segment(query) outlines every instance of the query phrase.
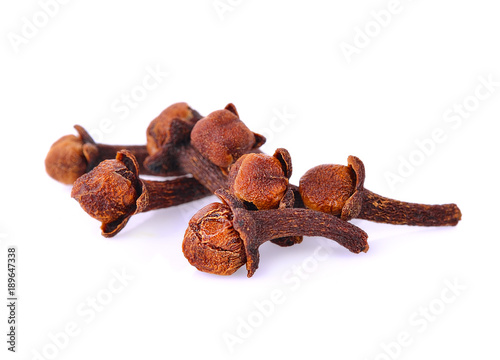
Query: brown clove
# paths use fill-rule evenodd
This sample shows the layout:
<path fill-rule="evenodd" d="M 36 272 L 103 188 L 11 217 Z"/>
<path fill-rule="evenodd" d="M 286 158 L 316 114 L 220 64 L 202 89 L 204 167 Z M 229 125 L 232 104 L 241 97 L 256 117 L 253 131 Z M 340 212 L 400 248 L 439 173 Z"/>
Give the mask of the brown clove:
<path fill-rule="evenodd" d="M 299 189 L 304 204 L 309 208 L 339 216 L 344 220 L 349 220 L 355 218 L 364 219 L 377 222 L 394 224 L 426 226 L 455 226 L 461 219 L 461 212 L 456 204 L 430 205 L 411 203 L 390 199 L 374 193 L 364 188 L 365 174 L 365 168 L 361 160 L 354 156 L 348 156 L 348 166 L 338 165 L 321 165 L 313 168 L 306 172 L 300 180 Z"/>
<path fill-rule="evenodd" d="M 295 194 L 290 189 L 294 186 L 289 184 L 289 179 L 292 173 L 292 163 L 290 154 L 286 149 L 280 148 L 275 151 L 273 156 L 261 153 L 256 153 L 246 154 L 242 156 L 231 166 L 228 178 L 228 187 L 230 192 L 237 198 L 244 203 L 246 208 L 250 210 L 264 210 L 276 208 L 293 208 L 295 205 Z M 280 246 L 291 246 L 302 242 L 303 238 L 299 236 L 272 239 L 271 241 Z"/>
<path fill-rule="evenodd" d="M 176 169 L 172 169 L 169 171 L 162 171 L 159 169 L 152 171 L 143 165 L 146 158 L 155 151 L 153 138 L 160 139 L 164 137 L 165 129 L 173 119 L 177 119 L 193 124 L 201 118 L 200 114 L 189 107 L 187 103 L 176 103 L 168 107 L 156 118 L 150 123 L 147 133 L 148 141 L 148 145 L 111 145 L 96 143 L 90 135 L 82 126 L 78 125 L 74 126 L 78 133 L 78 136 L 72 135 L 68 135 L 61 138 L 52 145 L 45 160 L 46 171 L 52 178 L 65 184 L 73 184 L 76 179 L 91 170 L 101 162 L 107 159 L 114 159 L 118 151 L 123 150 L 127 150 L 133 153 L 138 162 L 141 174 L 146 175 L 175 176 L 186 174 Z"/>
<path fill-rule="evenodd" d="M 172 180 L 160 181 L 143 180 L 139 178 L 139 165 L 133 154 L 127 150 L 117 152 L 115 160 L 105 160 L 88 173 L 80 177 L 75 181 L 71 195 L 90 216 L 102 222 L 102 235 L 106 237 L 113 237 L 125 227 L 131 216 L 142 212 L 179 205 L 191 201 L 210 195 L 208 190 L 191 177 L 180 177 Z"/>
<path fill-rule="evenodd" d="M 238 157 L 247 152 L 259 152 L 258 148 L 264 143 L 265 139 L 261 136 L 250 131 L 239 118 L 234 105 L 230 104 L 224 109 L 213 112 L 206 117 L 193 124 L 179 119 L 172 119 L 164 130 L 165 136 L 159 141 L 148 137 L 148 146 L 157 150 L 145 160 L 145 166 L 153 172 L 166 172 L 178 170 L 191 175 L 212 192 L 222 188 L 226 188 L 228 168 Z M 149 145 L 149 141 L 155 141 L 154 145 Z"/>
<path fill-rule="evenodd" d="M 334 240 L 355 254 L 368 251 L 367 234 L 361 229 L 332 215 L 308 209 L 289 208 L 253 211 L 247 210 L 242 202 L 233 195 L 223 189 L 215 192 L 225 203 L 213 203 L 206 206 L 196 213 L 190 221 L 186 231 L 182 247 L 185 256 L 191 264 L 201 271 L 221 275 L 229 275 L 233 273 L 240 267 L 246 264 L 247 276 L 251 277 L 259 266 L 259 247 L 267 241 L 278 238 L 297 236 L 321 236 Z"/>

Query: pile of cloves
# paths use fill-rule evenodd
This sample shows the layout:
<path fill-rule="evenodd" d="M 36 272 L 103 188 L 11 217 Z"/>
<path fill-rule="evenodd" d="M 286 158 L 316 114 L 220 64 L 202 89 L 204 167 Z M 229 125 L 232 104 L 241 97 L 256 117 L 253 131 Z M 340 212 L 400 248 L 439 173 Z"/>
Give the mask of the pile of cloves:
<path fill-rule="evenodd" d="M 96 143 L 83 127 L 75 125 L 78 136 L 67 135 L 55 142 L 50 149 L 45 161 L 47 174 L 60 182 L 73 185 L 71 195 L 90 216 L 100 221 L 103 237 L 113 237 L 123 229 L 133 214 L 179 205 L 213 194 L 217 195 L 221 201 L 204 206 L 190 219 L 181 248 L 189 263 L 201 271 L 228 276 L 245 264 L 248 278 L 252 276 L 259 265 L 259 246 L 268 241 L 280 246 L 290 246 L 301 243 L 304 236 L 321 236 L 335 241 L 353 253 L 368 252 L 367 233 L 348 221 L 356 218 L 391 224 L 429 226 L 455 226 L 461 218 L 461 212 L 455 204 L 429 205 L 410 203 L 389 199 L 364 189 L 365 171 L 362 161 L 353 155 L 348 157 L 347 166 L 327 164 L 314 167 L 305 173 L 297 186 L 289 182 L 292 172 L 292 161 L 287 149 L 278 148 L 272 156 L 262 153 L 259 147 L 265 143 L 264 137 L 251 131 L 241 120 L 235 106 L 231 104 L 204 117 L 185 103 L 176 103 L 165 109 L 147 128 L 145 145 L 116 146 Z M 140 175 L 154 175 L 170 179 L 154 181 L 142 179 Z"/>

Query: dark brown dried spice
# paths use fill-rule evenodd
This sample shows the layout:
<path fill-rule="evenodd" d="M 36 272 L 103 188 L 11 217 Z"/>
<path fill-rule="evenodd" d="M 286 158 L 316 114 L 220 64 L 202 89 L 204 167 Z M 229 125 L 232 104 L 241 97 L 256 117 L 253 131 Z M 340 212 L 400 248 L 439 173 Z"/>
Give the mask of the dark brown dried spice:
<path fill-rule="evenodd" d="M 237 111 L 234 105 L 230 103 L 224 109 L 213 112 L 206 117 L 200 120 L 194 127 L 191 133 L 191 142 L 194 148 L 196 149 L 214 164 L 222 168 L 227 168 L 243 155 L 250 152 L 254 149 L 258 148 L 265 143 L 265 138 L 261 135 L 251 132 L 240 119 Z"/>
<path fill-rule="evenodd" d="M 142 164 L 154 149 L 157 142 L 165 141 L 165 130 L 174 119 L 179 119 L 193 125 L 202 117 L 185 103 L 177 103 L 168 107 L 149 125 L 147 133 L 148 141 L 147 145 L 111 145 L 96 143 L 85 129 L 78 125 L 74 126 L 79 136 L 68 135 L 61 138 L 52 145 L 45 160 L 46 171 L 52 178 L 65 184 L 73 184 L 76 179 L 91 170 L 101 162 L 108 159 L 114 159 L 118 151 L 123 150 L 131 151 L 138 161 L 141 174 L 146 175 L 177 176 L 185 174 L 176 169 L 151 171 Z"/>
<path fill-rule="evenodd" d="M 79 177 L 88 172 L 104 160 L 109 159 L 113 159 L 118 151 L 126 149 L 132 152 L 141 164 L 148 155 L 146 146 L 109 145 L 96 143 L 84 128 L 78 125 L 74 125 L 79 135 L 68 135 L 64 136 L 55 142 L 51 147 L 46 157 L 45 162 L 46 172 L 54 179 L 62 183 L 70 185 Z M 149 175 L 153 175 L 147 169 L 141 166 L 141 173 Z"/>
<path fill-rule="evenodd" d="M 191 175 L 212 192 L 227 186 L 227 167 L 237 160 L 236 155 L 248 152 L 259 152 L 258 147 L 264 142 L 264 138 L 260 137 L 248 130 L 238 117 L 234 105 L 230 104 L 225 109 L 213 112 L 206 117 L 196 122 L 194 126 L 178 119 L 174 119 L 169 123 L 167 141 L 153 154 L 146 159 L 145 164 L 151 171 L 156 172 L 179 170 Z M 224 163 L 225 167 L 221 167 L 221 162 L 217 161 L 222 153 L 229 154 Z M 213 139 L 213 147 L 209 148 L 209 139 Z M 207 143 L 202 146 L 194 146 L 194 144 L 203 144 L 205 140 Z M 205 135 L 194 136 L 193 134 L 206 133 Z M 214 151 L 219 155 L 214 157 Z M 212 162 L 215 158 L 216 163 Z"/>
<path fill-rule="evenodd" d="M 246 154 L 239 158 L 231 167 L 228 177 L 229 191 L 245 204 L 246 208 L 252 210 L 265 210 L 275 208 L 293 208 L 295 204 L 295 196 L 292 190 L 287 193 L 290 187 L 289 180 L 292 173 L 292 165 L 290 153 L 285 149 L 279 147 L 272 156 L 260 153 Z M 300 236 L 288 237 L 270 240 L 274 243 L 280 246 L 291 246 L 302 242 L 303 238 Z"/>
<path fill-rule="evenodd" d="M 191 220 L 186 231 L 183 243 L 183 252 L 188 261 L 200 271 L 221 275 L 230 275 L 245 263 L 247 270 L 247 276 L 251 277 L 259 266 L 259 247 L 267 241 L 278 238 L 298 236 L 321 236 L 334 240 L 355 254 L 368 251 L 367 235 L 363 230 L 332 215 L 308 209 L 289 208 L 253 211 L 246 209 L 241 201 L 225 190 L 220 190 L 215 193 L 225 202 L 210 204 L 200 210 Z"/>
<path fill-rule="evenodd" d="M 200 210 L 192 217 L 187 228 L 182 247 L 184 254 L 191 264 L 195 266 L 200 271 L 222 275 L 230 275 L 246 263 L 246 256 L 244 246 L 239 234 L 233 227 L 232 222 L 233 218 L 231 210 L 229 206 L 219 203 L 211 203 Z"/>
<path fill-rule="evenodd" d="M 210 195 L 210 192 L 194 179 L 189 177 L 180 177 L 172 180 L 160 181 L 151 181 L 139 179 L 139 165 L 133 154 L 126 150 L 117 152 L 115 160 L 106 160 L 102 162 L 90 172 L 82 176 L 75 181 L 72 191 L 71 196 L 78 201 L 84 210 L 92 217 L 102 222 L 102 235 L 106 237 L 113 237 L 124 228 L 131 216 L 142 212 L 179 205 L 191 201 Z"/>
<path fill-rule="evenodd" d="M 148 153 L 152 156 L 160 152 L 165 145 L 175 142 L 172 136 L 176 121 L 179 121 L 183 123 L 185 128 L 190 132 L 193 127 L 202 117 L 197 111 L 193 109 L 185 102 L 175 103 L 167 108 L 151 122 L 147 129 L 147 147 Z"/>
<path fill-rule="evenodd" d="M 365 168 L 361 160 L 354 156 L 348 156 L 348 166 L 336 165 L 320 165 L 309 170 L 300 180 L 299 190 L 305 205 L 312 209 L 338 215 L 344 220 L 356 218 L 392 224 L 428 226 L 455 226 L 461 219 L 461 212 L 456 204 L 428 205 L 404 202 L 387 198 L 374 193 L 364 188 L 365 174 Z"/>
<path fill-rule="evenodd" d="M 242 155 L 231 168 L 229 173 L 228 180 L 230 191 L 238 198 L 246 203 L 249 203 L 258 210 L 277 208 L 287 189 L 288 185 L 288 177 L 286 177 L 283 167 L 279 160 L 274 156 L 270 156 L 262 153 L 258 154 L 255 153 Z"/>

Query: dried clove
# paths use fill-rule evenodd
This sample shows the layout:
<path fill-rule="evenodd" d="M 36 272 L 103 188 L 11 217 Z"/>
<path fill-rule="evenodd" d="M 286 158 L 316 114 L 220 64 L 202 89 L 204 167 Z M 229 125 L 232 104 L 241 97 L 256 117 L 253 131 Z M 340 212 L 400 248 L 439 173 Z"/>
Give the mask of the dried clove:
<path fill-rule="evenodd" d="M 142 212 L 179 205 L 191 201 L 210 195 L 210 192 L 194 179 L 189 177 L 180 177 L 172 180 L 160 181 L 151 181 L 139 179 L 139 165 L 133 154 L 127 150 L 117 152 L 115 160 L 105 160 L 88 173 L 80 177 L 75 181 L 71 195 L 90 216 L 102 222 L 102 235 L 106 237 L 113 237 L 124 228 L 131 216 Z"/>
<path fill-rule="evenodd" d="M 284 149 L 278 149 L 273 156 L 260 153 L 246 154 L 240 157 L 231 167 L 228 178 L 229 187 L 231 192 L 238 198 L 244 202 L 249 204 L 256 209 L 270 209 L 278 207 L 288 187 L 288 180 L 291 174 L 291 169 L 289 169 L 280 162 L 279 157 L 282 157 L 282 152 L 289 156 L 288 152 Z"/>
<path fill-rule="evenodd" d="M 222 110 L 214 111 L 208 116 L 200 120 L 193 128 L 191 135 L 191 142 L 194 148 L 196 149 L 214 164 L 224 169 L 228 168 L 231 165 L 241 156 L 258 148 L 265 143 L 265 139 L 262 135 L 251 132 L 241 120 L 235 106 L 231 102 Z"/>
<path fill-rule="evenodd" d="M 254 211 L 247 210 L 242 202 L 233 195 L 223 189 L 216 192 L 224 203 L 213 203 L 206 206 L 196 213 L 190 221 L 184 237 L 182 248 L 185 256 L 191 264 L 201 271 L 221 275 L 229 275 L 233 273 L 240 267 L 246 264 L 247 276 L 251 277 L 259 266 L 259 247 L 267 241 L 278 238 L 294 236 L 321 236 L 334 240 L 355 254 L 368 251 L 367 234 L 361 229 L 332 215 L 309 209 L 286 208 Z"/>
<path fill-rule="evenodd" d="M 246 154 L 242 156 L 231 166 L 228 178 L 228 186 L 231 193 L 244 203 L 247 209 L 252 210 L 258 210 L 278 208 L 293 208 L 295 204 L 295 196 L 293 191 L 287 191 L 293 186 L 289 184 L 289 179 L 292 173 L 292 165 L 290 153 L 285 149 L 279 147 L 272 156 L 260 153 L 256 153 Z M 291 246 L 302 242 L 303 238 L 300 236 L 288 237 L 270 240 L 274 243 L 280 246 Z"/>
<path fill-rule="evenodd" d="M 287 205 L 280 200 L 286 190 L 291 171 L 291 157 L 285 149 L 278 149 L 274 157 L 262 154 L 255 158 L 251 157 L 238 163 L 231 163 L 239 157 L 256 153 L 260 153 L 259 147 L 265 142 L 265 138 L 250 131 L 239 118 L 236 109 L 233 104 L 228 104 L 225 109 L 213 112 L 206 117 L 200 120 L 192 127 L 185 123 L 177 120 L 171 121 L 168 133 L 168 142 L 163 144 L 161 150 L 146 159 L 145 164 L 153 170 L 161 167 L 165 170 L 179 169 L 190 174 L 206 187 L 213 192 L 219 189 L 225 189 L 230 186 L 240 195 L 244 194 L 249 196 L 245 203 L 252 208 L 284 206 L 293 207 L 293 202 Z M 274 179 L 270 183 L 263 170 L 251 180 L 245 183 L 244 178 L 249 176 L 256 167 L 251 165 L 255 161 L 268 164 L 267 169 L 281 175 L 280 179 L 273 175 Z M 275 203 L 264 205 L 262 199 L 263 193 L 257 187 L 266 188 L 272 191 L 278 190 L 278 194 L 273 195 Z M 283 246 L 290 246 L 302 241 L 301 237 L 273 239 L 273 243 Z M 250 184 L 255 183 L 258 176 L 261 181 L 254 187 L 250 189 Z M 271 189 L 277 182 L 282 183 L 275 190 Z M 229 166 L 232 170 L 232 176 L 228 179 Z M 209 137 L 202 134 L 208 134 L 214 136 L 211 143 Z M 241 176 L 237 176 L 242 170 L 247 172 Z"/>
<path fill-rule="evenodd" d="M 184 175 L 177 168 L 167 172 L 157 171 L 151 171 L 142 165 L 147 157 L 155 150 L 149 138 L 154 137 L 161 138 L 164 132 L 165 123 L 169 123 L 173 119 L 194 123 L 202 117 L 185 103 L 177 103 L 168 107 L 155 119 L 151 123 L 148 129 L 148 145 L 109 145 L 96 143 L 87 131 L 82 127 L 78 125 L 74 126 L 78 133 L 78 136 L 70 135 L 64 136 L 54 143 L 49 151 L 45 161 L 46 171 L 52 178 L 65 184 L 73 184 L 76 179 L 91 170 L 101 162 L 107 159 L 114 159 L 118 151 L 123 150 L 128 150 L 132 152 L 138 161 L 140 168 L 140 173 L 144 175 L 154 175 L 171 176 Z"/>
<path fill-rule="evenodd" d="M 361 160 L 354 156 L 348 156 L 348 166 L 338 165 L 323 165 L 317 166 L 307 171 L 300 180 L 299 189 L 304 204 L 309 208 L 339 216 L 344 220 L 349 220 L 355 218 L 364 219 L 383 223 L 428 226 L 455 226 L 461 218 L 461 212 L 456 204 L 428 205 L 404 202 L 387 198 L 374 193 L 364 188 L 365 174 L 365 168 Z"/>
<path fill-rule="evenodd" d="M 76 124 L 75 127 L 79 136 L 69 135 L 64 136 L 55 142 L 51 147 L 46 157 L 45 162 L 46 172 L 54 179 L 62 183 L 70 185 L 78 178 L 92 169 L 105 159 L 111 159 L 115 157 L 117 152 L 126 148 L 133 153 L 140 162 L 148 156 L 146 146 L 129 146 L 100 144 L 96 143 L 84 128 Z M 141 166 L 141 173 L 150 175 L 149 170 Z"/>
<path fill-rule="evenodd" d="M 220 188 L 226 188 L 228 168 L 238 156 L 246 152 L 259 152 L 258 148 L 265 141 L 263 137 L 250 131 L 239 118 L 234 105 L 230 104 L 224 109 L 213 112 L 193 125 L 179 119 L 172 119 L 164 130 L 165 136 L 158 142 L 158 138 L 148 137 L 148 146 L 157 150 L 145 160 L 145 166 L 153 172 L 161 172 L 178 170 L 191 175 L 207 188 L 213 192 Z M 154 145 L 149 145 L 150 141 L 155 141 Z"/>
<path fill-rule="evenodd" d="M 182 139 L 190 133 L 193 127 L 199 120 L 203 118 L 197 111 L 189 107 L 187 103 L 176 103 L 167 108 L 150 123 L 146 131 L 147 139 L 147 150 L 150 156 L 150 157 L 161 156 L 161 151 L 163 147 L 169 144 L 176 143 L 176 141 L 173 137 L 177 122 L 182 122 L 182 129 L 187 129 L 187 134 L 183 134 L 184 137 L 176 133 L 175 136 Z"/>

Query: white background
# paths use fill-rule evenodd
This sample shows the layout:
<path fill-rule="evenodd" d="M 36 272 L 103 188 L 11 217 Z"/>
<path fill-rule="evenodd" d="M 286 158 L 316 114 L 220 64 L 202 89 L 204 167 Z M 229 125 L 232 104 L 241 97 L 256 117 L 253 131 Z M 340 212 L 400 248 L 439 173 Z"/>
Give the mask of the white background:
<path fill-rule="evenodd" d="M 498 126 L 500 107 L 499 7 L 491 0 L 461 1 L 253 1 L 221 0 L 229 7 L 218 12 L 213 1 L 70 1 L 56 7 L 32 0 L 3 3 L 0 10 L 1 38 L 0 97 L 2 179 L 0 289 L 6 289 L 6 246 L 18 246 L 18 358 L 74 359 L 255 358 L 377 359 L 498 358 L 499 315 L 497 206 Z M 201 273 L 189 265 L 181 251 L 182 237 L 191 214 L 215 197 L 178 207 L 135 216 L 116 238 L 106 239 L 100 236 L 99 223 L 87 216 L 70 196 L 70 187 L 59 184 L 45 174 L 44 159 L 50 145 L 62 135 L 74 133 L 72 126 L 79 123 L 108 143 L 145 144 L 145 128 L 167 105 L 184 100 L 204 115 L 233 102 L 248 127 L 269 137 L 264 150 L 271 154 L 278 147 L 287 147 L 293 158 L 295 185 L 308 168 L 323 163 L 346 163 L 347 155 L 356 155 L 365 162 L 369 190 L 402 200 L 426 203 L 458 203 L 464 216 L 457 228 L 421 228 L 352 221 L 369 233 L 370 252 L 355 256 L 333 242 L 307 237 L 301 245 L 285 249 L 269 244 L 262 245 L 260 267 L 250 280 L 243 268 L 228 278 Z M 6 291 L 1 290 L 1 359 L 6 358 Z M 142 93 L 138 88 L 152 68 L 164 74 L 153 89 Z M 428 144 L 426 154 L 416 144 L 441 131 L 440 143 Z M 490 92 L 476 92 L 482 80 L 497 82 Z M 138 100 L 118 113 L 122 94 Z M 386 177 L 389 172 L 402 178 L 392 187 Z M 356 46 L 356 52 L 347 57 L 341 47 Z M 288 124 L 278 121 L 275 113 L 287 113 Z M 131 279 L 113 283 L 117 271 Z M 89 305 L 97 297 L 98 312 Z M 117 289 L 110 299 L 109 284 Z M 455 113 L 465 103 L 469 110 Z"/>

